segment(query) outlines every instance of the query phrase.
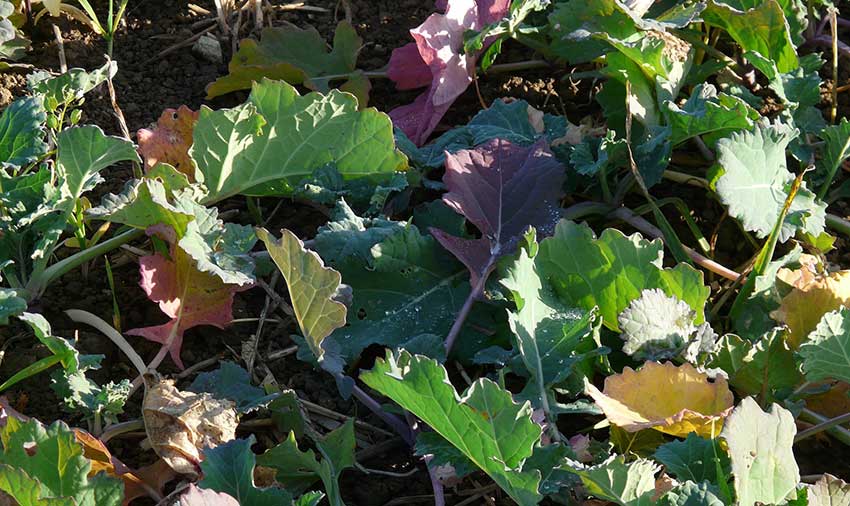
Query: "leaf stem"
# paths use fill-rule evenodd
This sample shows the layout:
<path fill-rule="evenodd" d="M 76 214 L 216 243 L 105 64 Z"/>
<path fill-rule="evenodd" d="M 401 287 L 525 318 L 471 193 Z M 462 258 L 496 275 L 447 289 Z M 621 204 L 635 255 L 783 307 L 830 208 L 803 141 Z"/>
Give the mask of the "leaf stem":
<path fill-rule="evenodd" d="M 380 403 L 354 383 L 352 390 L 352 395 L 389 426 L 395 430 L 405 441 L 410 447 L 415 443 L 415 438 L 408 424 L 393 414 L 384 410 Z M 337 373 L 338 380 L 343 377 L 342 373 Z"/>
<path fill-rule="evenodd" d="M 64 311 L 69 318 L 75 322 L 84 323 L 93 327 L 99 331 L 112 341 L 126 355 L 137 370 L 137 372 L 143 377 L 147 371 L 145 363 L 132 346 L 119 332 L 99 317 L 87 311 L 75 309 L 71 309 Z"/>
<path fill-rule="evenodd" d="M 476 299 L 478 298 L 479 294 L 483 294 L 484 287 L 495 262 L 495 257 L 491 255 L 489 260 L 477 282 L 472 288 L 469 294 L 459 312 L 447 336 L 444 344 L 447 356 L 450 352 Z"/>
<path fill-rule="evenodd" d="M 813 411 L 804 408 L 800 414 L 800 418 L 811 422 L 817 422 L 815 425 L 798 433 L 794 439 L 795 443 L 824 431 L 829 431 L 831 435 L 846 445 L 850 446 L 850 431 L 838 426 L 844 423 L 850 422 L 850 413 L 846 413 L 842 415 L 829 419 L 827 419 L 821 415 Z"/>
<path fill-rule="evenodd" d="M 40 296 L 51 282 L 79 266 L 143 235 L 144 231 L 140 229 L 131 229 L 96 245 L 68 257 L 52 265 L 39 274 L 31 279 L 26 288 L 26 296 L 30 301 Z"/>

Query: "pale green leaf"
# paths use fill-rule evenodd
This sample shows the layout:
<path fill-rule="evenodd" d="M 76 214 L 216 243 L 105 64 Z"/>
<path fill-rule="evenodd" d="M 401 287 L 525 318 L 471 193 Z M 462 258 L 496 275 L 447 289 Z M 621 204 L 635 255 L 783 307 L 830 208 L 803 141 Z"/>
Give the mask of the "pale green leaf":
<path fill-rule="evenodd" d="M 760 239 L 768 236 L 778 219 L 794 178 L 793 174 L 786 169 L 786 149 L 789 143 L 798 133 L 795 129 L 779 124 L 772 125 L 758 124 L 753 131 L 745 132 L 735 132 L 717 143 L 718 161 L 724 172 L 716 182 L 716 190 L 722 202 L 728 206 L 729 214 L 738 219 L 746 230 L 754 232 Z M 817 236 L 824 231 L 826 204 L 815 199 L 814 194 L 807 189 L 804 182 L 792 204 L 779 236 L 779 242 L 785 242 L 799 229 Z"/>
<path fill-rule="evenodd" d="M 667 296 L 660 289 L 642 290 L 640 297 L 634 300 L 617 317 L 624 341 L 623 352 L 639 360 L 675 357 L 697 329 L 694 323 L 695 313 L 688 304 L 674 296 Z"/>
<path fill-rule="evenodd" d="M 112 136 L 106 136 L 99 127 L 89 125 L 85 126 L 67 128 L 58 135 L 57 167 L 59 176 L 63 179 L 62 195 L 74 201 L 93 184 L 100 170 L 122 161 L 131 161 L 140 162 L 140 158 L 136 152 L 135 147 L 131 142 L 121 138 Z"/>
<path fill-rule="evenodd" d="M 826 473 L 813 485 L 809 486 L 808 491 L 808 506 L 846 506 L 850 505 L 850 485 L 838 478 Z"/>
<path fill-rule="evenodd" d="M 813 382 L 829 379 L 845 381 L 850 381 L 850 309 L 846 308 L 825 313 L 814 331 L 810 333 L 807 339 L 799 348 L 799 353 L 803 359 L 802 368 L 807 380 Z"/>
<path fill-rule="evenodd" d="M 234 401 L 237 411 L 241 414 L 248 413 L 267 405 L 276 398 L 277 394 L 266 394 L 264 390 L 251 384 L 248 372 L 233 362 L 223 361 L 217 370 L 210 372 L 203 372 L 198 375 L 187 390 L 198 393 L 207 392 L 217 399 L 225 399 Z"/>
<path fill-rule="evenodd" d="M 117 65 L 116 61 L 110 61 L 101 67 L 91 71 L 79 68 L 73 68 L 64 73 L 54 77 L 50 74 L 36 72 L 28 78 L 28 84 L 33 93 L 41 95 L 48 110 L 52 110 L 47 104 L 59 105 L 70 104 L 79 99 L 117 73 Z"/>
<path fill-rule="evenodd" d="M 553 287 L 556 294 L 568 307 L 577 307 L 589 310 L 598 306 L 605 325 L 612 330 L 619 331 L 618 316 L 633 300 L 640 297 L 642 290 L 656 288 L 687 303 L 696 312 L 695 323 L 700 325 L 704 320 L 704 306 L 710 290 L 703 283 L 703 273 L 686 264 L 681 264 L 671 269 L 662 269 L 663 245 L 660 240 L 647 241 L 638 234 L 627 236 L 615 229 L 605 229 L 598 239 L 586 224 L 578 224 L 565 220 L 558 224 L 554 236 L 543 240 L 540 244 L 540 252 L 536 258 L 537 270 Z"/>
<path fill-rule="evenodd" d="M 822 156 L 817 165 L 819 170 L 825 178 L 825 186 L 820 193 L 821 196 L 825 195 L 826 190 L 833 179 L 839 167 L 850 155 L 850 124 L 845 117 L 838 124 L 829 126 L 822 130 L 820 135 L 825 143 Z"/>
<path fill-rule="evenodd" d="M 692 481 L 688 481 L 683 484 L 669 491 L 659 499 L 658 506 L 725 506 L 725 504 L 718 496 L 712 485 L 706 482 L 695 483 Z"/>
<path fill-rule="evenodd" d="M 648 506 L 653 504 L 653 497 L 655 493 L 655 475 L 660 468 L 652 461 L 645 459 L 638 459 L 627 464 L 623 456 L 615 456 L 596 466 L 588 467 L 566 468 L 567 470 L 579 475 L 589 494 L 597 498 L 610 501 L 621 506 Z"/>
<path fill-rule="evenodd" d="M 668 122 L 672 128 L 671 142 L 676 146 L 688 139 L 709 134 L 713 136 L 722 136 L 733 131 L 750 129 L 753 123 L 750 117 L 752 110 L 742 99 L 723 93 L 718 93 L 713 85 L 703 83 L 695 87 L 690 97 L 681 108 L 673 101 L 666 101 L 663 107 Z"/>
<path fill-rule="evenodd" d="M 346 307 L 335 299 L 341 283 L 341 278 L 338 272 L 325 266 L 321 258 L 315 252 L 306 250 L 302 242 L 290 231 L 283 229 L 281 239 L 275 239 L 266 229 L 258 228 L 257 235 L 264 243 L 271 257 L 280 270 L 286 281 L 297 323 L 313 354 L 320 360 L 324 354 L 323 341 L 336 329 L 344 326 L 346 322 Z"/>
<path fill-rule="evenodd" d="M 262 506 L 285 506 L 291 504 L 293 497 L 286 491 L 275 487 L 259 488 L 254 484 L 254 471 L 256 463 L 256 455 L 250 450 L 256 439 L 252 435 L 247 439 L 235 439 L 213 448 L 204 450 L 204 460 L 199 464 L 203 472 L 203 477 L 198 483 L 199 487 L 227 494 L 238 500 L 241 505 Z"/>
<path fill-rule="evenodd" d="M 213 203 L 235 194 L 262 195 L 284 195 L 292 192 L 292 185 L 329 163 L 334 163 L 342 176 L 346 179 L 384 174 L 407 169 L 406 157 L 395 148 L 391 122 L 388 116 L 374 109 L 357 111 L 357 100 L 351 95 L 334 90 L 325 95 L 312 93 L 302 96 L 288 83 L 264 80 L 254 85 L 248 102 L 235 108 L 214 111 L 206 107 L 202 108 L 194 130 L 194 143 L 190 152 L 197 165 L 196 180 L 205 184 L 210 192 L 204 202 Z"/>
<path fill-rule="evenodd" d="M 27 303 L 25 299 L 17 296 L 17 292 L 15 290 L 7 288 L 0 288 L 0 326 L 8 325 L 10 316 L 15 316 L 20 314 L 27 309 Z"/>
<path fill-rule="evenodd" d="M 522 405 L 515 404 L 510 393 L 488 379 L 478 379 L 461 397 L 449 381 L 446 370 L 436 361 L 420 355 L 413 356 L 402 350 L 398 355 L 388 352 L 386 359 L 378 359 L 373 370 L 362 372 L 360 377 L 367 385 L 388 397 L 421 419 L 484 471 L 520 506 L 536 505 L 542 498 L 538 491 L 541 480 L 540 472 L 523 470 L 523 463 L 530 455 L 541 434 L 541 428 L 531 420 L 531 407 L 527 402 Z"/>
<path fill-rule="evenodd" d="M 789 411 L 773 403 L 770 412 L 763 412 L 756 401 L 751 397 L 746 397 L 726 420 L 721 435 L 725 440 L 728 447 L 738 506 L 753 506 L 757 504 L 782 504 L 796 488 L 800 478 L 799 470 L 792 450 L 796 428 L 794 417 Z"/>

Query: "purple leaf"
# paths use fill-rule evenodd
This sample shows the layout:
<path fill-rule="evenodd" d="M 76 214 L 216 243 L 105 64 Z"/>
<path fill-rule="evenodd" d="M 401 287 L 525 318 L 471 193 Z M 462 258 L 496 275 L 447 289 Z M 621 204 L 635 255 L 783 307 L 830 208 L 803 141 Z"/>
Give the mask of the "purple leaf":
<path fill-rule="evenodd" d="M 446 170 L 443 180 L 449 192 L 443 195 L 443 201 L 477 227 L 483 237 L 476 239 L 460 238 L 432 228 L 431 232 L 437 240 L 467 266 L 471 274 L 471 284 L 475 286 L 486 277 L 497 259 L 514 251 L 522 234 L 531 226 L 535 227 L 539 236 L 551 235 L 560 217 L 559 200 L 563 193 L 562 187 L 565 177 L 564 168 L 548 148 L 547 141 L 542 139 L 530 147 L 517 146 L 505 140 L 495 139 L 472 150 L 462 150 L 447 155 Z"/>
<path fill-rule="evenodd" d="M 394 109 L 389 113 L 395 126 L 399 128 L 417 145 L 424 144 L 454 100 L 463 93 L 471 82 L 475 67 L 475 55 L 462 55 L 464 31 L 482 29 L 485 25 L 503 18 L 508 11 L 509 0 L 449 0 L 444 14 L 436 13 L 430 15 L 422 25 L 410 31 L 416 43 L 416 53 L 409 44 L 396 49 L 391 56 L 388 74 L 396 82 L 399 89 L 410 89 L 430 83 L 428 90 L 411 104 Z"/>

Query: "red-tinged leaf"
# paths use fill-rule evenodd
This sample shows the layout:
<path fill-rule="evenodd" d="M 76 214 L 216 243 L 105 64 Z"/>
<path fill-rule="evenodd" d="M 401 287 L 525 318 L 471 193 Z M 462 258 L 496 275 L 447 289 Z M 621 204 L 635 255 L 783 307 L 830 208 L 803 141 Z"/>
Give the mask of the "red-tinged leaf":
<path fill-rule="evenodd" d="M 141 286 L 151 300 L 157 303 L 162 311 L 173 319 L 166 324 L 128 330 L 127 334 L 141 336 L 152 341 L 166 344 L 173 331 L 173 337 L 168 350 L 177 367 L 184 368 L 180 355 L 184 332 L 188 329 L 200 325 L 211 325 L 222 329 L 232 321 L 232 305 L 235 293 L 248 289 L 251 285 L 240 286 L 233 284 L 225 284 L 218 276 L 198 270 L 193 259 L 179 247 L 172 247 L 170 260 L 160 254 L 140 258 Z"/>
<path fill-rule="evenodd" d="M 564 169 L 551 152 L 544 139 L 529 147 L 522 147 L 503 140 L 495 139 L 472 150 L 463 150 L 447 155 L 444 182 L 449 191 L 443 197 L 444 202 L 478 228 L 482 235 L 479 239 L 460 238 L 436 229 L 430 229 L 435 238 L 469 268 L 473 286 L 486 275 L 500 256 L 512 253 L 516 248 L 519 238 L 532 225 L 540 236 L 550 235 L 560 217 L 558 202 L 563 193 Z"/>
<path fill-rule="evenodd" d="M 197 121 L 199 113 L 184 105 L 177 109 L 164 109 L 154 129 L 140 129 L 137 133 L 140 154 L 144 158 L 146 171 L 150 169 L 158 163 L 169 163 L 179 171 L 189 177 L 190 181 L 194 181 L 194 166 L 188 151 L 193 142 L 192 137 L 194 126 Z"/>
<path fill-rule="evenodd" d="M 231 496 L 222 492 L 216 492 L 212 490 L 199 488 L 193 484 L 190 484 L 186 492 L 181 495 L 179 501 L 178 506 L 239 506 L 239 502 Z"/>
<path fill-rule="evenodd" d="M 395 126 L 399 128 L 417 145 L 423 145 L 454 100 L 463 93 L 471 82 L 475 67 L 475 56 L 463 54 L 463 35 L 466 30 L 475 30 L 500 19 L 508 12 L 509 0 L 451 0 L 446 5 L 445 14 L 435 13 L 429 16 L 425 22 L 410 32 L 416 43 L 416 54 L 409 44 L 395 50 L 391 58 L 387 74 L 397 82 L 398 89 L 409 89 L 427 84 L 426 66 L 430 74 L 430 88 L 411 104 L 397 108 L 389 113 Z"/>
<path fill-rule="evenodd" d="M 427 64 L 422 60 L 416 43 L 409 43 L 393 50 L 388 64 L 387 75 L 396 84 L 396 88 L 400 90 L 406 90 L 424 87 L 430 84 L 432 80 L 431 70 Z"/>

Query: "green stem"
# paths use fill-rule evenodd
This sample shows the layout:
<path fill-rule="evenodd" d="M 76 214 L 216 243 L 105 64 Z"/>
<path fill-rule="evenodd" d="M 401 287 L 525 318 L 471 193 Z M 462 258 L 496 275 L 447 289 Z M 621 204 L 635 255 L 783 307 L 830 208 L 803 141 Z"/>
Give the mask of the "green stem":
<path fill-rule="evenodd" d="M 845 236 L 850 237 L 850 221 L 847 220 L 832 214 L 826 214 L 826 225 L 833 230 L 840 233 Z"/>
<path fill-rule="evenodd" d="M 33 300 L 41 295 L 51 282 L 79 266 L 124 244 L 144 235 L 144 231 L 140 229 L 132 229 L 115 236 L 90 248 L 70 256 L 52 265 L 36 276 L 30 279 L 26 289 L 27 300 Z"/>
<path fill-rule="evenodd" d="M 808 409 L 803 409 L 800 415 L 800 419 L 811 423 L 815 423 L 816 425 L 800 432 L 794 438 L 795 443 L 824 431 L 828 431 L 831 435 L 844 444 L 850 446 L 850 431 L 839 426 L 844 423 L 850 422 L 850 413 L 848 413 L 829 419 L 815 412 Z"/>

